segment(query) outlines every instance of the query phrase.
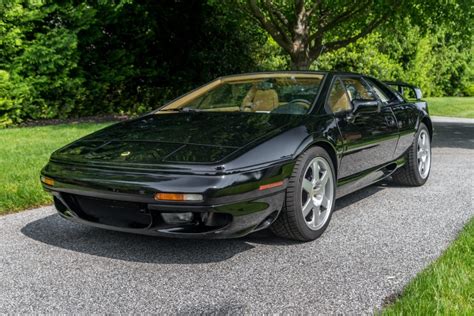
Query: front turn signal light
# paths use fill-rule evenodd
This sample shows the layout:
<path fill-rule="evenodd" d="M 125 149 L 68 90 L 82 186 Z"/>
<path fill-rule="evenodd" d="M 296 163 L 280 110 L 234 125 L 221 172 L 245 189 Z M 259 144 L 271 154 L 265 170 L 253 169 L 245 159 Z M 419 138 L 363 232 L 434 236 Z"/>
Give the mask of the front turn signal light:
<path fill-rule="evenodd" d="M 284 181 L 277 181 L 279 182 L 275 182 L 259 186 L 259 190 L 265 190 L 277 187 L 282 186 L 284 185 Z"/>
<path fill-rule="evenodd" d="M 54 186 L 55 181 L 52 179 L 48 177 L 42 176 L 41 175 L 40 179 L 42 183 L 47 185 L 50 186 Z"/>
<path fill-rule="evenodd" d="M 160 201 L 202 201 L 204 197 L 200 194 L 194 194 L 174 193 L 156 193 L 154 197 L 155 200 Z"/>

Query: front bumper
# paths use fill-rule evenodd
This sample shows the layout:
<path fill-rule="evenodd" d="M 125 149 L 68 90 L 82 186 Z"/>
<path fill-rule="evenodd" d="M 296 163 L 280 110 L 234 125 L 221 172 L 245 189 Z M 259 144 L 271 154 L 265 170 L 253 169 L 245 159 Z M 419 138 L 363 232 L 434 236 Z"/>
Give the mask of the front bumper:
<path fill-rule="evenodd" d="M 54 179 L 54 186 L 43 184 L 44 189 L 53 193 L 56 208 L 61 216 L 74 222 L 112 230 L 149 235 L 185 238 L 230 238 L 239 237 L 267 227 L 276 219 L 283 206 L 287 181 L 293 167 L 291 163 L 269 167 L 256 171 L 226 175 L 198 175 L 143 173 L 116 171 L 64 165 L 50 162 L 42 171 L 42 175 Z M 204 195 L 204 200 L 200 202 L 164 202 L 154 200 L 153 195 L 158 192 L 173 192 L 198 193 Z M 193 215 L 193 220 L 187 223 L 173 224 L 166 223 L 161 213 L 181 213 L 190 211 Z M 283 181 L 283 185 L 265 190 L 259 190 L 260 186 L 277 181 Z"/>

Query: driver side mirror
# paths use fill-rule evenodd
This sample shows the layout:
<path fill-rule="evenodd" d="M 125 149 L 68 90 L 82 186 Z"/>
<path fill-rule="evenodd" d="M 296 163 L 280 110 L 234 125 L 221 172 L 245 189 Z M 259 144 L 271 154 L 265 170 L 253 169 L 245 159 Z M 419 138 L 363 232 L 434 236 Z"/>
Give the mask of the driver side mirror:
<path fill-rule="evenodd" d="M 353 99 L 352 102 L 353 109 L 353 113 L 359 113 L 363 112 L 364 113 L 368 113 L 379 112 L 380 110 L 380 105 L 379 101 L 375 100 L 369 100 Z"/>

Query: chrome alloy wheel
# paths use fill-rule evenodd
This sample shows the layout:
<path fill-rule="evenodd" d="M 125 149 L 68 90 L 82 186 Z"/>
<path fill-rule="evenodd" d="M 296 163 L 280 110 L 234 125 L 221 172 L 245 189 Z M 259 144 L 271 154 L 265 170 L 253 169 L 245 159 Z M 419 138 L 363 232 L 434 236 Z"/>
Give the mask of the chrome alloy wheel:
<path fill-rule="evenodd" d="M 427 131 L 422 130 L 418 137 L 417 146 L 417 153 L 418 171 L 420 176 L 424 179 L 428 176 L 430 169 L 431 159 L 431 155 L 430 140 Z"/>
<path fill-rule="evenodd" d="M 301 208 L 306 225 L 312 230 L 317 230 L 324 226 L 329 217 L 332 206 L 334 202 L 334 189 L 332 172 L 328 162 L 323 157 L 315 157 L 308 165 L 303 175 L 301 194 Z"/>

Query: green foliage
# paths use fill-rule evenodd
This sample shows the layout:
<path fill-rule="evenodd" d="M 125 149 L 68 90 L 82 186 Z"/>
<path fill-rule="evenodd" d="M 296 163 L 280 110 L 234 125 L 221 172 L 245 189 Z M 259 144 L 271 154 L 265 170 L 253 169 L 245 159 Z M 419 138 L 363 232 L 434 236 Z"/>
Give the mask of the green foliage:
<path fill-rule="evenodd" d="M 262 70 L 281 70 L 290 68 L 290 58 L 287 52 L 252 21 L 250 17 L 240 10 L 235 1 L 201 0 L 176 1 L 172 0 L 149 1 L 143 0 L 2 0 L 0 6 L 0 123 L 2 127 L 28 120 L 47 118 L 61 118 L 110 113 L 136 114 L 150 110 L 179 95 L 220 75 Z M 386 79 L 401 79 L 421 86 L 426 96 L 457 95 L 474 95 L 474 75 L 472 39 L 472 5 L 468 0 L 444 1 L 442 7 L 435 1 L 423 2 L 407 1 L 397 15 L 411 13 L 339 50 L 327 51 L 312 65 L 312 69 L 332 69 L 362 72 Z M 346 21 L 327 34 L 326 41 L 333 41 L 359 27 Z M 323 1 L 332 13 L 341 13 L 351 1 Z M 274 1 L 290 16 L 294 7 L 286 0 Z M 374 8 L 382 4 L 374 3 Z"/>
<path fill-rule="evenodd" d="M 375 76 L 379 78 L 393 79 L 399 76 L 402 71 L 402 67 L 396 61 L 392 59 L 389 52 L 385 53 L 382 51 L 382 47 L 378 47 L 386 44 L 381 33 L 373 33 L 368 36 L 346 47 L 334 52 L 323 54 L 317 62 L 313 65 L 312 69 L 327 70 L 332 70 L 358 72 Z"/>
<path fill-rule="evenodd" d="M 407 18 L 404 23 L 405 29 L 381 29 L 356 42 L 336 51 L 324 54 L 313 65 L 311 69 L 350 71 L 368 74 L 386 80 L 402 80 L 420 86 L 425 96 L 464 95 L 469 95 L 469 86 L 473 84 L 472 75 L 472 57 L 471 50 L 472 42 L 460 42 L 451 37 L 450 31 L 445 27 L 439 27 L 435 33 L 421 32 L 419 26 L 411 26 Z"/>
<path fill-rule="evenodd" d="M 2 98 L 0 102 L 0 126 L 28 119 L 63 117 L 71 116 L 72 112 L 82 105 L 84 92 L 83 84 L 84 80 L 79 74 L 78 64 L 79 58 L 77 33 L 80 29 L 81 25 L 68 24 L 69 19 L 82 19 L 85 6 L 76 7 L 73 11 L 71 6 L 45 5 L 41 2 L 25 1 L 15 1 L 1 8 L 3 17 L 0 23 L 0 69 L 5 75 L 1 76 L 0 87 Z"/>
<path fill-rule="evenodd" d="M 119 1 L 43 1 L 12 0 L 0 3 L 2 19 L 0 23 L 0 127 L 26 120 L 73 117 L 106 113 L 122 113 L 133 114 L 148 111 L 188 90 L 221 75 L 258 69 L 253 55 L 266 40 L 262 32 L 244 22 L 244 16 L 224 3 L 208 4 L 199 0 L 181 1 L 168 0 L 158 1 L 123 0 Z"/>

